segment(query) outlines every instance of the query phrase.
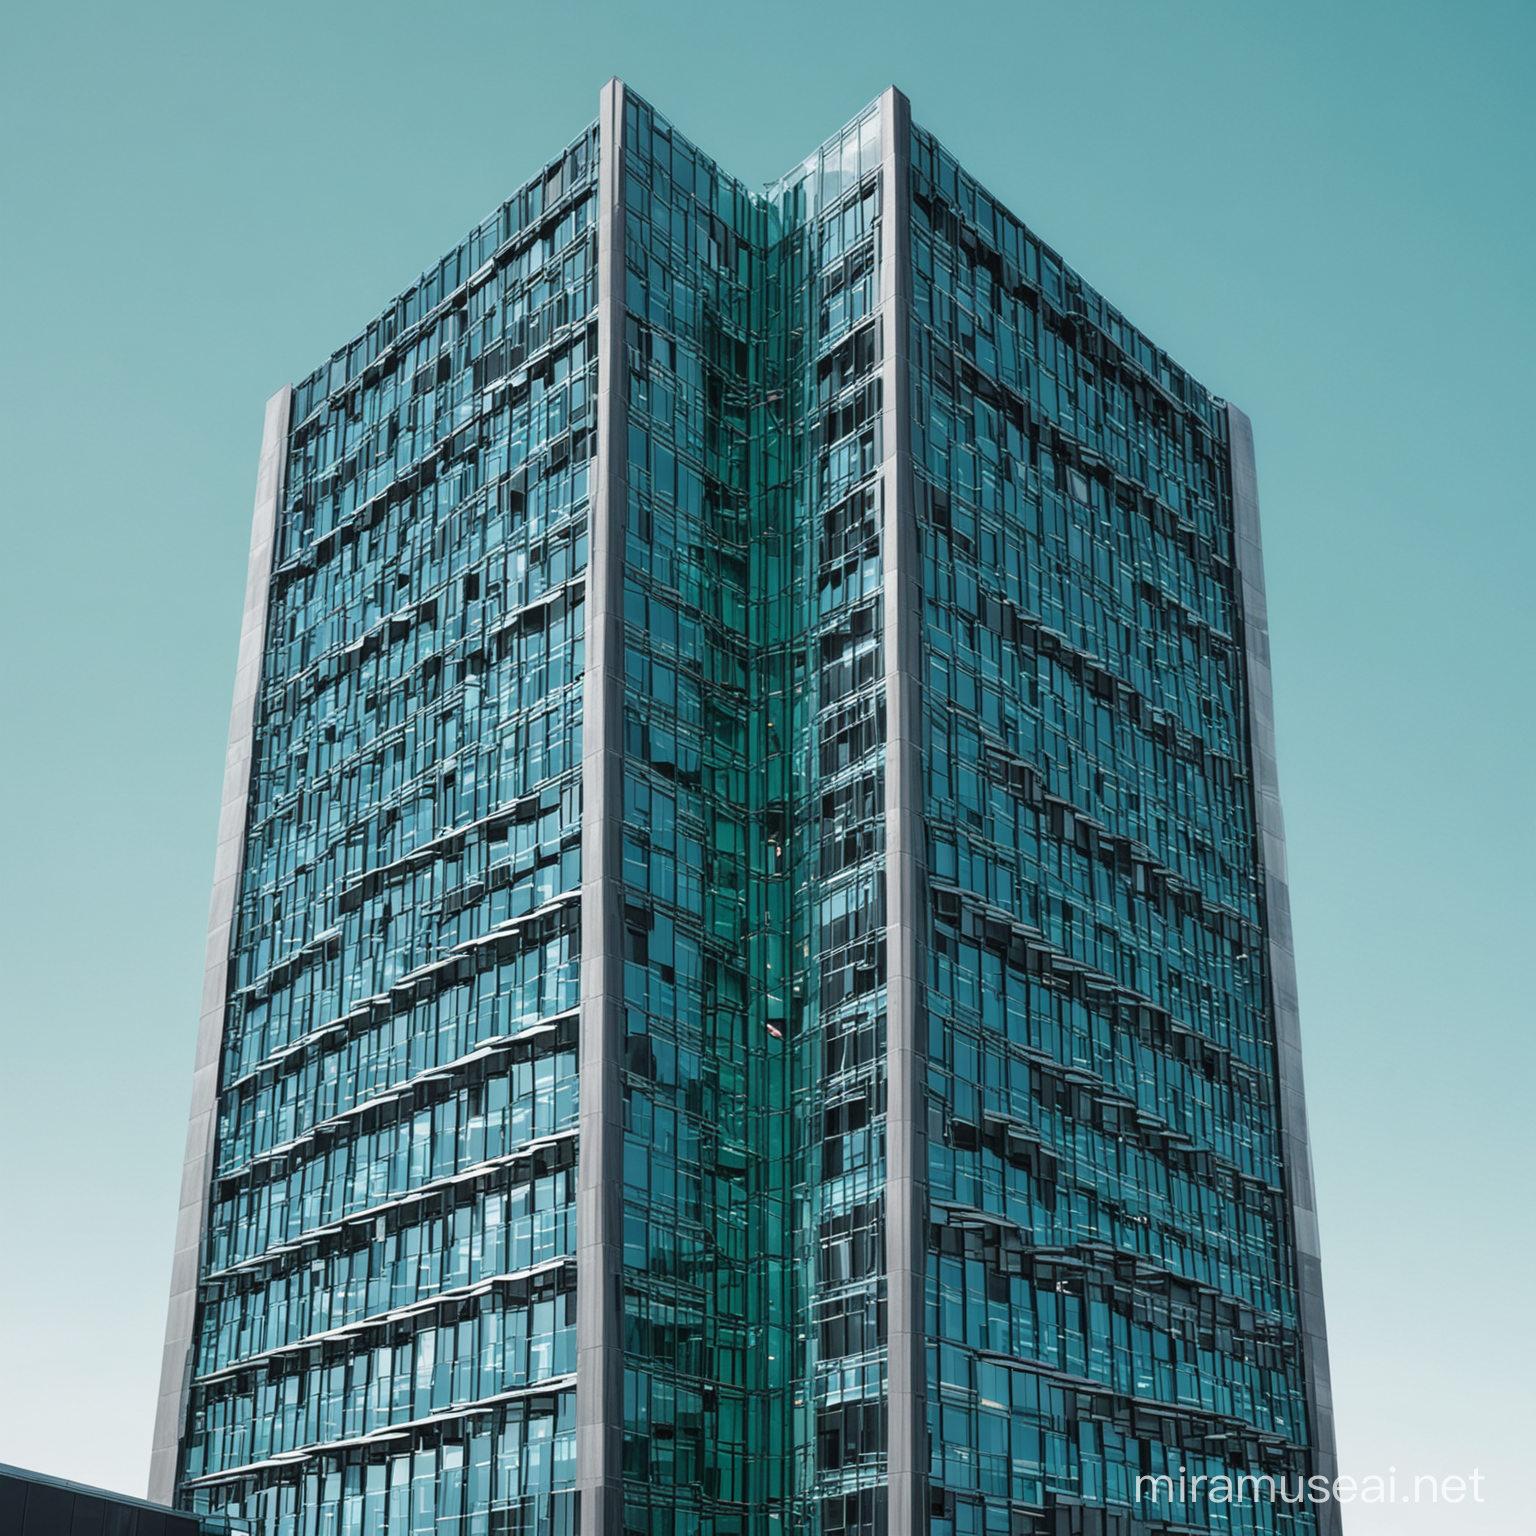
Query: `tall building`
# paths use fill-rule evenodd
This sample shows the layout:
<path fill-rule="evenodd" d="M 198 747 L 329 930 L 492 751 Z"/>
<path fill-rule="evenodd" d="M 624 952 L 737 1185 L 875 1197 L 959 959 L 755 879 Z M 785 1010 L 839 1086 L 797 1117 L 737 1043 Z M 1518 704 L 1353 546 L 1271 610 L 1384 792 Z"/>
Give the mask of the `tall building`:
<path fill-rule="evenodd" d="M 1273 737 L 1253 449 L 1248 419 L 1194 382 L 957 166 L 893 89 L 764 194 L 744 188 L 616 80 L 593 126 L 316 372 L 268 403 L 220 837 L 193 1108 L 151 1492 L 279 1536 L 767 1536 L 771 1533 L 1126 1536 L 1174 1525 L 1290 1534 L 1333 1530 L 1333 1505 L 1201 1502 L 1192 1478 L 1332 1475 L 1332 1425 Z M 1190 1489 L 1185 1503 L 1137 1496 L 1149 1476 Z"/>

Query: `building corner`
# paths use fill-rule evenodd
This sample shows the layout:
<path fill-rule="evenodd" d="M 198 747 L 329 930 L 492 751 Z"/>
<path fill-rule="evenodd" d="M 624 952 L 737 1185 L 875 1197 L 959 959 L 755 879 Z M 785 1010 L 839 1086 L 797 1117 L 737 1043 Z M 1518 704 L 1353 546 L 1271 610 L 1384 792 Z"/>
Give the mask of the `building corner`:
<path fill-rule="evenodd" d="M 624 522 L 627 478 L 623 136 L 626 88 L 615 76 L 602 89 L 599 119 L 598 303 L 598 432 L 591 501 L 582 732 L 583 770 L 577 1247 L 576 1493 L 581 1536 L 616 1536 L 622 1526 L 622 1102 L 619 1071 L 623 991 L 623 932 L 621 883 Z"/>
<path fill-rule="evenodd" d="M 921 803 L 921 585 L 912 478 L 908 354 L 911 293 L 909 212 L 911 119 L 908 99 L 893 85 L 880 98 L 882 230 L 880 292 L 884 337 L 882 388 L 884 661 L 887 705 L 886 801 L 887 887 L 887 1242 L 889 1406 L 887 1452 L 889 1527 L 894 1536 L 914 1536 L 927 1530 L 926 1487 L 928 1466 L 924 1316 L 927 1215 L 926 1146 L 923 1077 L 923 920 L 926 888 Z"/>
<path fill-rule="evenodd" d="M 1315 1192 L 1306 1108 L 1284 824 L 1278 780 L 1266 591 L 1252 425 L 1244 411 L 1226 404 L 1234 527 L 1234 543 L 1248 687 L 1250 766 L 1265 917 L 1268 971 L 1273 1013 L 1283 1155 L 1291 1220 L 1308 1414 L 1308 1441 L 1315 1471 L 1333 1481 L 1337 1465 Z M 1320 1536 L 1337 1536 L 1342 1524 L 1336 1503 L 1316 1504 Z"/>
<path fill-rule="evenodd" d="M 263 665 L 269 587 L 285 480 L 294 391 L 286 384 L 267 401 L 257 481 L 237 669 L 226 756 L 188 1130 L 148 1486 L 150 1501 L 170 1506 L 174 1500 L 192 1376 L 197 1297 L 214 1142 L 232 938 L 247 823 L 254 723 Z"/>

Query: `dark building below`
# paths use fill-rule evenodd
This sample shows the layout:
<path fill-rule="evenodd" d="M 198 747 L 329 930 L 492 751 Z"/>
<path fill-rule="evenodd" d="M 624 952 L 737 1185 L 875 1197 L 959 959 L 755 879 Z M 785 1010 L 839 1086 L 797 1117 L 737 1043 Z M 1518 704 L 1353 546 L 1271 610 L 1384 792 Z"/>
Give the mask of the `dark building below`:
<path fill-rule="evenodd" d="M 174 1511 L 147 1501 L 7 1465 L 0 1465 L 0 1536 L 242 1536 L 250 1527 L 244 1522 L 221 1516 Z"/>

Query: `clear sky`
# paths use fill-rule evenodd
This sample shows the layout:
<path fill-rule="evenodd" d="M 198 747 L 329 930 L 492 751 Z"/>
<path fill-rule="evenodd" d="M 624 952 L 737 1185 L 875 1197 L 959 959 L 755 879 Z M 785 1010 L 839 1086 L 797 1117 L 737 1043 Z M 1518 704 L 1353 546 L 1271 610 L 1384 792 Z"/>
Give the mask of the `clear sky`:
<path fill-rule="evenodd" d="M 1532 602 L 1536 5 L 1231 0 L 980 4 L 479 3 L 6 4 L 0 14 L 0 389 L 0 772 L 0 1459 L 135 1493 L 144 1489 L 180 1173 L 212 860 L 263 401 L 314 366 L 594 116 L 601 82 L 619 73 L 735 174 L 756 183 L 786 170 L 890 82 L 971 170 L 1196 376 L 1254 418 L 1265 524 L 1279 731 L 1341 1455 L 1347 1471 L 1485 1474 L 1483 1506 L 1349 1511 L 1350 1533 L 1529 1531 L 1533 1383 Z"/>

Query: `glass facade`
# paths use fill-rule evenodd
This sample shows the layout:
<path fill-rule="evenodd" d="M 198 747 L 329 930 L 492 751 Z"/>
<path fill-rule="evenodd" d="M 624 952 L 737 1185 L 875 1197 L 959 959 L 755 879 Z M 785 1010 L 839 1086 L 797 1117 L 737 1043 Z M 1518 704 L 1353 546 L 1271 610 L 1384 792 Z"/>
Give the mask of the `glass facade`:
<path fill-rule="evenodd" d="M 1326 1522 L 1302 1504 L 1145 1506 L 1138 1476 L 1300 1475 L 1332 1467 L 1324 1340 L 1297 1216 L 1312 1209 L 1298 1076 L 1285 1074 L 1260 797 L 1229 410 L 1175 366 L 971 181 L 890 92 L 774 187 L 753 194 L 614 81 L 601 120 L 268 415 L 267 531 L 253 542 L 247 704 L 238 689 L 198 1088 L 183 1210 L 187 1275 L 172 1309 L 154 1479 L 161 1495 L 279 1536 L 845 1534 L 1129 1536 L 1168 1523 L 1301 1535 Z"/>
<path fill-rule="evenodd" d="M 622 897 L 624 905 L 622 1229 L 623 1525 L 637 1531 L 739 1530 L 745 1510 L 781 1507 L 787 1484 L 785 1411 L 792 1317 L 788 1294 L 788 1134 L 784 1053 L 788 879 L 783 853 L 787 743 L 780 537 L 759 496 L 771 436 L 765 428 L 762 274 L 768 238 L 765 209 L 646 105 L 630 96 L 622 132 L 627 421 L 623 626 Z"/>
<path fill-rule="evenodd" d="M 216 1129 L 179 1481 L 192 1507 L 226 1510 L 271 1531 L 430 1523 L 494 1503 L 515 1523 L 572 1529 L 579 841 L 583 591 L 592 439 L 595 137 L 590 133 L 500 209 L 344 351 L 295 388 L 276 526 L 219 1074 Z"/>
<path fill-rule="evenodd" d="M 1286 1176 L 1244 678 L 1225 411 L 967 177 L 932 138 L 918 131 L 911 146 L 912 458 L 923 572 L 925 826 L 931 899 L 927 1014 L 930 1217 L 927 1311 L 932 1504 L 937 1532 L 1007 1532 L 1012 1512 L 1050 1504 L 1130 1510 L 1140 1475 L 1271 1475 L 1293 1487 L 1311 1470 L 1307 1393 Z M 1234 1504 L 1226 1529 L 1311 1530 L 1310 1512 Z M 1164 1518 L 1205 1524 L 1198 1500 Z"/>

